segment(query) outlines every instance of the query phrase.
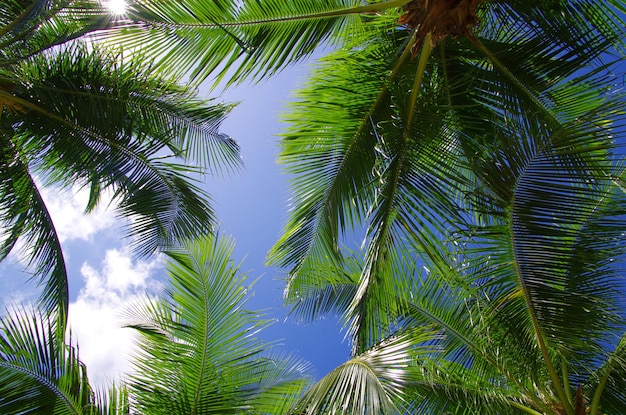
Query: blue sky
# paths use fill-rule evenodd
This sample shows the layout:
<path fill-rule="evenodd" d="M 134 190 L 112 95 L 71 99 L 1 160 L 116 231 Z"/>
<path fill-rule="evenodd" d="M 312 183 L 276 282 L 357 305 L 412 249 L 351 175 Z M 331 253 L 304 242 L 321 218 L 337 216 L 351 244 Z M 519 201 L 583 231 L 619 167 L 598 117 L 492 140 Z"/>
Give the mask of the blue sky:
<path fill-rule="evenodd" d="M 276 162 L 278 153 L 279 135 L 284 131 L 285 125 L 278 122 L 279 115 L 284 112 L 293 92 L 305 79 L 308 73 L 308 65 L 302 64 L 288 69 L 274 78 L 255 86 L 245 85 L 230 89 L 222 95 L 225 102 L 241 102 L 220 129 L 240 143 L 244 166 L 242 171 L 229 177 L 209 181 L 207 188 L 215 200 L 215 208 L 220 219 L 222 232 L 234 237 L 236 242 L 236 255 L 245 259 L 242 268 L 252 279 L 261 276 L 254 289 L 255 295 L 250 304 L 255 308 L 273 307 L 278 322 L 265 331 L 264 336 L 273 339 L 282 338 L 285 349 L 312 362 L 319 376 L 325 374 L 349 358 L 349 345 L 345 342 L 340 323 L 333 317 L 304 326 L 296 324 L 291 317 L 285 321 L 287 310 L 282 307 L 282 293 L 286 271 L 264 267 L 267 252 L 279 237 L 287 219 L 289 192 L 288 177 Z"/>
<path fill-rule="evenodd" d="M 241 171 L 223 177 L 207 176 L 205 186 L 212 198 L 220 223 L 220 232 L 233 238 L 236 244 L 235 258 L 250 281 L 257 280 L 247 308 L 265 311 L 267 317 L 277 321 L 258 335 L 265 340 L 278 342 L 280 348 L 312 363 L 318 379 L 349 358 L 349 345 L 345 342 L 340 323 L 333 317 L 305 326 L 296 324 L 282 305 L 282 293 L 286 271 L 265 267 L 266 254 L 279 237 L 287 218 L 289 193 L 288 178 L 276 163 L 279 135 L 285 126 L 278 122 L 279 114 L 285 110 L 291 93 L 307 75 L 306 64 L 290 68 L 278 76 L 259 85 L 240 86 L 221 93 L 200 89 L 200 96 L 213 97 L 223 102 L 241 102 L 223 124 L 221 131 L 235 139 L 240 144 L 244 165 Z M 70 324 L 73 336 L 78 341 L 81 357 L 87 365 L 92 382 L 101 386 L 130 370 L 129 357 L 133 352 L 132 330 L 121 328 L 124 322 L 123 311 L 131 301 L 139 301 L 147 293 L 157 293 L 164 282 L 163 257 L 133 258 L 123 235 L 123 225 L 104 204 L 87 218 L 81 214 L 87 202 L 87 194 L 77 188 L 64 190 L 48 188 L 43 195 L 52 214 L 64 249 L 70 277 Z M 37 296 L 36 285 L 27 282 L 28 276 L 19 270 L 23 267 L 18 256 L 13 254 L 0 265 L 0 308 L 11 304 L 33 302 Z"/>

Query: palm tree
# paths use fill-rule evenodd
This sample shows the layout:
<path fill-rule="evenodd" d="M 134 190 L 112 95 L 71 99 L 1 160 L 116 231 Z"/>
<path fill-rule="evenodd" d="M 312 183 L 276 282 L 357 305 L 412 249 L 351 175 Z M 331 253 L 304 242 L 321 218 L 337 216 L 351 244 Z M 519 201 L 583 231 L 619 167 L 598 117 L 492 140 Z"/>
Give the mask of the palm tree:
<path fill-rule="evenodd" d="M 489 202 L 501 201 L 496 191 L 507 188 L 500 182 L 507 179 L 512 190 L 506 210 L 478 210 L 472 227 L 446 239 L 431 239 L 426 247 L 414 243 L 395 255 L 390 282 L 399 313 L 387 312 L 385 317 L 394 324 L 386 330 L 377 327 L 384 339 L 360 353 L 322 379 L 300 402 L 300 413 L 314 413 L 551 414 L 622 414 L 626 409 L 626 331 L 624 265 L 626 258 L 624 246 L 625 210 L 623 163 L 617 169 L 599 146 L 575 147 L 569 139 L 557 148 L 542 148 L 540 152 L 524 151 L 494 154 L 498 163 L 488 163 L 503 174 L 481 182 L 476 190 L 493 198 Z M 295 313 L 308 321 L 326 313 L 344 313 L 359 290 L 362 265 L 353 258 L 351 267 L 318 269 L 319 275 L 329 275 L 327 285 L 309 286 L 295 306 Z M 603 176 L 608 171 L 614 171 L 614 177 Z M 370 410 L 385 405 L 385 411 Z M 484 199 L 476 207 L 485 208 Z M 579 169 L 594 166 L 583 173 Z"/>
<path fill-rule="evenodd" d="M 399 29 L 328 55 L 313 74 L 287 119 L 291 126 L 283 141 L 282 160 L 293 175 L 294 209 L 284 235 L 271 253 L 274 262 L 291 268 L 285 297 L 302 319 L 311 320 L 325 312 L 342 313 L 353 339 L 353 359 L 323 379 L 302 402 L 301 413 L 376 413 L 384 406 L 387 413 L 518 413 L 544 414 L 623 413 L 626 407 L 624 388 L 625 289 L 621 272 L 624 223 L 624 158 L 619 147 L 624 139 L 623 92 L 615 88 L 614 61 L 624 54 L 622 20 L 610 4 L 554 1 L 539 6 L 506 1 L 481 4 L 476 11 L 481 23 L 459 38 L 443 38 L 434 30 L 420 38 L 420 25 L 415 31 Z M 340 242 L 364 227 L 365 249 L 359 261 L 352 260 Z M 368 357 L 388 354 L 395 358 L 375 361 Z M 403 20 L 411 22 L 409 6 Z M 373 372 L 386 375 L 367 379 Z"/>
<path fill-rule="evenodd" d="M 270 254 L 271 263 L 290 268 L 286 297 L 304 319 L 314 318 L 327 309 L 342 312 L 354 341 L 353 360 L 337 370 L 302 401 L 301 413 L 418 410 L 435 413 L 542 413 L 623 412 L 623 285 L 611 264 L 619 263 L 623 228 L 623 159 L 615 145 L 624 137 L 623 94 L 615 88 L 614 63 L 624 56 L 623 1 L 554 0 L 538 3 L 518 1 L 384 1 L 368 3 L 338 0 L 321 2 L 248 1 L 201 4 L 139 1 L 129 15 L 128 30 L 117 38 L 162 54 L 162 65 L 180 58 L 181 68 L 199 82 L 214 73 L 218 80 L 262 79 L 329 44 L 333 51 L 323 58 L 286 119 L 291 125 L 284 138 L 281 158 L 293 176 L 294 207 L 284 235 Z M 353 262 L 341 243 L 364 230 L 364 256 Z"/>
<path fill-rule="evenodd" d="M 308 364 L 288 356 L 270 351 L 269 347 L 255 335 L 269 323 L 258 313 L 244 309 L 249 287 L 244 285 L 244 277 L 232 260 L 233 242 L 213 236 L 186 244 L 183 249 L 167 252 L 169 257 L 168 270 L 171 288 L 167 290 L 164 298 L 140 304 L 129 310 L 133 326 L 141 335 L 134 373 L 129 383 L 130 396 L 141 414 L 238 414 L 242 413 L 285 414 L 308 383 Z"/>
<path fill-rule="evenodd" d="M 127 382 L 105 393 L 95 392 L 89 385 L 86 368 L 79 359 L 77 346 L 67 343 L 63 321 L 40 310 L 31 311 L 20 309 L 8 313 L 0 321 L 0 412 L 4 414 L 44 413 L 49 414 L 166 414 L 255 413 L 278 414 L 286 413 L 309 381 L 307 364 L 271 349 L 274 344 L 262 342 L 256 335 L 268 324 L 259 313 L 244 308 L 249 288 L 243 284 L 245 280 L 231 258 L 234 243 L 214 235 L 196 240 L 168 253 L 168 286 L 162 298 L 147 299 L 128 308 L 129 326 L 135 328 L 139 337 L 138 351 L 134 359 L 134 370 Z"/>
<path fill-rule="evenodd" d="M 292 303 L 310 288 L 326 286 L 325 274 L 317 272 L 326 262 L 342 263 L 341 240 L 364 228 L 367 255 L 359 279 L 359 288 L 349 306 L 356 353 L 378 342 L 391 323 L 381 311 L 398 309 L 394 300 L 392 263 L 414 261 L 414 255 L 398 259 L 407 244 L 428 251 L 430 242 L 467 230 L 476 209 L 464 206 L 473 199 L 486 203 L 479 214 L 508 210 L 518 171 L 509 172 L 493 154 L 536 151 L 554 144 L 556 137 L 567 136 L 574 148 L 612 145 L 606 127 L 613 121 L 613 140 L 621 134 L 618 108 L 623 102 L 619 92 L 606 93 L 612 86 L 611 62 L 623 53 L 623 27 L 609 4 L 551 1 L 552 12 L 545 14 L 545 6 L 516 2 L 481 3 L 477 12 L 481 22 L 463 37 L 438 39 L 432 33 L 424 43 L 417 38 L 418 31 L 394 28 L 365 42 L 338 50 L 322 60 L 285 120 L 290 124 L 282 143 L 281 160 L 293 177 L 294 207 L 283 236 L 270 253 L 270 262 L 290 268 L 286 299 Z M 495 202 L 484 194 L 485 179 L 502 187 Z M 413 61 L 414 45 L 422 43 L 417 56 Z"/>
<path fill-rule="evenodd" d="M 41 185 L 80 186 L 89 189 L 90 196 L 86 211 L 91 211 L 100 203 L 103 192 L 110 190 L 119 216 L 130 218 L 127 231 L 138 254 L 147 255 L 184 237 L 193 237 L 211 230 L 214 218 L 207 194 L 199 188 L 194 178 L 210 169 L 215 172 L 238 165 L 239 159 L 236 143 L 218 131 L 219 125 L 232 106 L 196 98 L 192 89 L 178 85 L 175 78 L 161 76 L 150 63 L 124 57 L 122 52 L 105 49 L 101 44 L 81 42 L 75 40 L 109 23 L 97 1 L 43 1 L 31 2 L 10 0 L 0 5 L 0 136 L 0 219 L 3 227 L 0 249 L 0 260 L 12 252 L 18 240 L 22 240 L 30 264 L 40 283 L 44 285 L 41 302 L 49 312 L 60 306 L 66 311 L 68 302 L 67 273 L 59 238 L 40 192 Z"/>

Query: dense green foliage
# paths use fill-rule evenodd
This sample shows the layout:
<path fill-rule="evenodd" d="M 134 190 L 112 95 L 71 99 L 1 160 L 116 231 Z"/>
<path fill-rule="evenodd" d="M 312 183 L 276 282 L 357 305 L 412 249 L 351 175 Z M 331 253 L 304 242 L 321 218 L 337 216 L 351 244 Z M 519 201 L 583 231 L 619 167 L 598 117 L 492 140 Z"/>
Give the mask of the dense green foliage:
<path fill-rule="evenodd" d="M 88 382 L 86 369 L 79 359 L 78 348 L 65 342 L 65 328 L 55 316 L 24 309 L 15 310 L 0 319 L 0 414 L 124 414 L 131 413 L 154 414 L 224 414 L 256 413 L 285 414 L 308 383 L 308 365 L 287 355 L 277 353 L 255 336 L 267 323 L 259 314 L 245 308 L 248 295 L 245 278 L 231 260 L 233 245 L 229 240 L 216 237 L 205 237 L 169 252 L 168 273 L 170 284 L 162 298 L 148 298 L 127 307 L 128 326 L 135 328 L 140 338 L 138 351 L 133 361 L 135 370 L 126 384 L 105 392 L 92 390 Z"/>
<path fill-rule="evenodd" d="M 519 0 L 398 0 L 363 2 L 359 0 L 160 1 L 140 0 L 129 6 L 128 19 L 101 26 L 96 38 L 131 48 L 156 59 L 155 68 L 199 82 L 209 79 L 224 83 L 264 79 L 330 44 L 332 50 L 320 60 L 285 118 L 287 125 L 279 158 L 292 178 L 293 206 L 284 234 L 270 252 L 269 261 L 288 270 L 286 302 L 304 322 L 330 313 L 342 315 L 353 343 L 352 357 L 303 394 L 291 409 L 262 407 L 261 413 L 330 414 L 621 414 L 626 412 L 626 287 L 623 273 L 626 241 L 625 104 L 621 61 L 626 57 L 623 1 L 551 0 L 538 3 Z M 220 266 L 223 251 L 216 245 L 197 252 L 188 244 L 189 253 L 172 253 L 173 294 L 168 301 L 152 303 L 140 312 L 143 351 L 130 389 L 143 413 L 212 412 L 201 397 L 213 390 L 218 411 L 255 412 L 243 383 L 230 390 L 232 373 L 224 369 L 224 386 L 202 381 L 213 367 L 223 350 L 210 358 L 202 352 L 211 348 L 201 324 L 208 321 L 211 292 L 205 271 Z M 235 297 L 234 279 L 209 280 Z M 245 363 L 259 348 L 243 343 L 238 349 Z M 5 113 L 19 114 L 21 101 L 4 102 Z M 357 236 L 365 239 L 360 249 L 343 246 Z M 226 321 L 239 317 L 214 304 Z M 200 260 L 204 252 L 215 253 L 214 264 Z M 265 368 L 265 359 L 250 368 Z M 241 339 L 224 331 L 225 339 Z"/>
<path fill-rule="evenodd" d="M 176 79 L 161 74 L 139 57 L 133 59 L 123 58 L 121 51 L 107 50 L 101 45 L 75 40 L 96 29 L 110 24 L 97 1 L 25 1 L 9 0 L 0 5 L 0 133 L 0 221 L 2 225 L 0 259 L 6 258 L 20 238 L 33 271 L 43 286 L 42 305 L 49 311 L 68 304 L 67 273 L 59 238 L 40 191 L 41 185 L 81 186 L 89 189 L 90 195 L 86 211 L 94 210 L 107 190 L 113 197 L 113 204 L 121 216 L 130 218 L 127 233 L 139 254 L 148 255 L 185 237 L 199 236 L 211 231 L 214 219 L 208 196 L 190 177 L 221 166 L 232 167 L 239 163 L 238 149 L 235 142 L 217 131 L 230 106 L 197 99 L 190 88 L 178 86 Z"/>
<path fill-rule="evenodd" d="M 410 30 L 389 27 L 372 31 L 369 39 L 347 44 L 321 60 L 286 119 L 290 126 L 283 140 L 281 159 L 293 177 L 294 207 L 283 237 L 270 253 L 272 263 L 290 267 L 286 299 L 307 322 L 328 312 L 342 314 L 352 336 L 354 360 L 404 340 L 403 352 L 383 367 L 400 371 L 386 396 L 399 406 L 398 413 L 515 413 L 576 414 L 582 412 L 620 414 L 626 409 L 624 348 L 626 287 L 623 282 L 625 213 L 624 182 L 624 97 L 617 65 L 624 55 L 624 18 L 610 2 L 556 1 L 540 3 L 505 1 L 482 3 L 477 10 L 480 23 L 464 36 L 420 39 Z M 306 407 L 313 413 L 377 413 L 368 385 L 356 366 L 345 366 L 343 375 L 321 381 L 330 385 L 312 391 Z M 363 251 L 355 254 L 341 245 L 365 230 Z M 353 390 L 353 394 L 323 392 Z"/>

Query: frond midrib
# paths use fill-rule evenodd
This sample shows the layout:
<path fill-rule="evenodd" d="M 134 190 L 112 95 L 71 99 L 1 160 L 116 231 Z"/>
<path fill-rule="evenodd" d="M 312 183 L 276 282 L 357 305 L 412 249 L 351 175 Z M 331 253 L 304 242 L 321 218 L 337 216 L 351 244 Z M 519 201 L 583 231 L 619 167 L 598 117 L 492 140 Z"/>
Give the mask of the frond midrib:
<path fill-rule="evenodd" d="M 372 115 L 381 103 L 383 98 L 388 92 L 388 84 L 398 73 L 403 64 L 410 55 L 410 50 L 413 44 L 415 38 L 413 36 L 410 42 L 406 45 L 401 55 L 389 74 L 381 84 L 380 92 L 364 116 L 359 127 L 353 135 L 351 140 L 339 164 L 334 172 L 331 185 L 327 188 L 322 197 L 321 207 L 315 215 L 314 224 L 312 231 L 314 238 L 309 243 L 305 253 L 295 265 L 290 273 L 291 275 L 287 284 L 288 289 L 289 282 L 297 275 L 298 271 L 307 259 L 310 253 L 314 248 L 316 242 L 320 237 L 319 231 L 323 217 L 328 217 L 329 202 L 331 194 L 335 193 L 336 186 L 339 184 L 337 180 L 345 170 L 347 166 L 347 161 L 359 142 L 363 131 L 366 127 Z M 270 260 L 270 264 L 280 261 L 278 258 L 286 248 L 284 248 L 272 255 L 277 259 Z"/>
<path fill-rule="evenodd" d="M 30 370 L 22 366 L 11 364 L 5 361 L 0 361 L 0 366 L 12 371 L 21 373 L 32 379 L 50 391 L 64 403 L 65 407 L 71 410 L 73 414 L 82 415 L 82 412 L 77 404 L 62 390 L 56 384 L 40 374 L 32 370 Z"/>
<path fill-rule="evenodd" d="M 384 2 L 350 7 L 328 11 L 287 16 L 281 16 L 244 20 L 239 20 L 223 21 L 211 23 L 186 23 L 166 22 L 149 19 L 141 21 L 157 26 L 176 28 L 183 28 L 187 27 L 194 28 L 210 28 L 233 27 L 260 26 L 269 24 L 294 22 L 335 18 L 347 15 L 372 13 L 391 8 L 400 7 L 412 0 L 388 0 Z"/>

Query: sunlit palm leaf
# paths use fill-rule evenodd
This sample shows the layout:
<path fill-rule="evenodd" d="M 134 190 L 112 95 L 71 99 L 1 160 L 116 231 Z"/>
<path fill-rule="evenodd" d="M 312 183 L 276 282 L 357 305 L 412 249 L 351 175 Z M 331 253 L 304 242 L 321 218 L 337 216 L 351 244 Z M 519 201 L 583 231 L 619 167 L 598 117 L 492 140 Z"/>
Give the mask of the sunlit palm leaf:
<path fill-rule="evenodd" d="M 267 324 L 256 314 L 244 309 L 247 290 L 231 258 L 233 246 L 228 240 L 220 240 L 216 237 L 198 240 L 168 254 L 171 259 L 168 266 L 171 284 L 165 299 L 136 306 L 129 314 L 136 322 L 131 325 L 141 332 L 140 350 L 137 355 L 136 370 L 130 385 L 131 396 L 141 410 L 153 413 L 195 413 L 199 412 L 232 413 L 261 410 L 271 413 L 283 413 L 307 382 L 303 376 L 308 367 L 298 361 L 268 354 L 265 345 L 254 335 Z"/>
<path fill-rule="evenodd" d="M 229 82 L 260 78 L 271 75 L 311 54 L 326 43 L 336 44 L 346 38 L 360 38 L 368 28 L 366 22 L 371 14 L 388 9 L 393 12 L 392 20 L 397 17 L 397 8 L 408 1 L 391 1 L 365 6 L 359 0 L 336 0 L 320 2 L 301 1 L 276 1 L 216 2 L 200 3 L 192 1 L 174 2 L 158 2 L 141 0 L 130 6 L 129 23 L 122 25 L 123 31 L 115 30 L 106 33 L 113 41 L 125 44 L 130 48 L 138 47 L 158 57 L 168 70 L 175 68 L 184 73 L 192 69 L 191 78 L 201 81 L 210 77 L 216 77 L 218 81 L 224 77 Z M 382 13 L 377 19 L 384 20 Z"/>
<path fill-rule="evenodd" d="M 421 354 L 425 355 L 432 350 L 426 343 L 437 335 L 431 331 L 420 329 L 389 338 L 362 354 L 354 357 L 329 373 L 302 397 L 292 412 L 296 414 L 317 414 L 326 413 L 357 414 L 389 414 L 402 413 L 404 390 L 410 382 L 408 369 L 412 360 Z"/>
<path fill-rule="evenodd" d="M 78 359 L 77 351 L 71 344 L 64 345 L 64 327 L 54 315 L 43 315 L 23 309 L 9 311 L 2 317 L 0 330 L 0 412 L 7 414 L 39 413 L 60 414 L 78 414 L 89 413 L 88 409 L 92 402 L 92 392 L 86 377 L 85 367 Z"/>

